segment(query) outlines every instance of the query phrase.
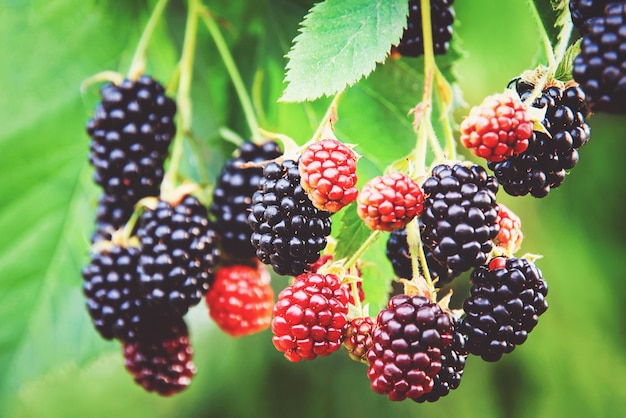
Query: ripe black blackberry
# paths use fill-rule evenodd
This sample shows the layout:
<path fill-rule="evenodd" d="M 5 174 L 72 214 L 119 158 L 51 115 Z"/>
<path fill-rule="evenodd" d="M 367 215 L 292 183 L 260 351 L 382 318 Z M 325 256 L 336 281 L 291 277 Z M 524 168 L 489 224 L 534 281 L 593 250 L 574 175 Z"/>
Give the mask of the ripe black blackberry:
<path fill-rule="evenodd" d="M 585 34 L 584 24 L 590 17 L 602 16 L 606 5 L 615 0 L 569 0 L 569 8 L 573 24 L 578 29 L 581 34 Z"/>
<path fill-rule="evenodd" d="M 421 404 L 426 401 L 431 402 L 435 402 L 440 398 L 448 395 L 450 391 L 459 387 L 463 373 L 468 353 L 465 348 L 465 336 L 458 331 L 459 321 L 455 320 L 454 325 L 453 340 L 449 347 L 443 349 L 441 353 L 441 363 L 442 367 L 438 374 L 435 376 L 433 389 L 429 393 L 425 394 L 418 398 L 412 400 Z"/>
<path fill-rule="evenodd" d="M 425 195 L 424 210 L 421 216 L 421 235 L 424 246 L 431 251 L 435 260 L 457 274 L 464 272 L 485 263 L 499 229 L 496 219 L 498 212 L 496 197 L 498 182 L 493 176 L 489 176 L 483 167 L 478 165 L 466 166 L 462 164 L 448 165 L 442 164 L 433 168 L 431 176 L 422 185 Z"/>
<path fill-rule="evenodd" d="M 453 0 L 430 0 L 432 33 L 434 53 L 441 55 L 447 52 L 453 33 L 452 25 L 455 17 L 453 7 L 452 9 Z M 422 16 L 420 4 L 420 0 L 409 0 L 409 13 L 407 19 L 407 26 L 404 31 L 401 39 L 396 49 L 402 56 L 417 57 L 424 53 L 424 43 L 422 25 Z"/>
<path fill-rule="evenodd" d="M 132 375 L 135 382 L 150 392 L 155 392 L 162 396 L 169 396 L 184 390 L 190 383 L 197 370 L 193 362 L 193 352 L 189 338 L 188 329 L 182 317 L 174 315 L 170 316 L 154 312 L 142 321 L 140 326 L 137 340 L 133 342 L 127 342 L 123 344 L 123 352 L 126 370 Z"/>
<path fill-rule="evenodd" d="M 220 243 L 223 254 L 240 259 L 248 259 L 255 256 L 255 250 L 250 241 L 252 231 L 247 221 L 253 195 L 258 189 L 263 173 L 263 167 L 252 167 L 244 168 L 239 165 L 248 162 L 258 163 L 279 157 L 281 152 L 277 142 L 270 141 L 258 146 L 251 142 L 244 142 L 238 149 L 238 156 L 227 161 L 218 179 L 213 194 L 213 201 L 210 210 L 216 219 L 216 229 L 220 237 Z"/>
<path fill-rule="evenodd" d="M 386 247 L 386 255 L 392 265 L 394 272 L 398 277 L 409 279 L 412 277 L 412 264 L 407 237 L 406 229 L 391 231 Z M 425 255 L 430 275 L 432 281 L 437 280 L 435 286 L 439 288 L 452 281 L 458 274 L 452 270 L 442 265 L 434 259 L 432 252 L 426 248 L 424 248 Z M 422 271 L 420 265 L 420 272 Z"/>
<path fill-rule="evenodd" d="M 102 194 L 98 200 L 96 212 L 95 230 L 91 238 L 92 242 L 106 241 L 111 239 L 114 232 L 125 225 L 130 218 L 134 210 L 134 203 L 125 197 L 113 196 L 106 194 Z"/>
<path fill-rule="evenodd" d="M 300 176 L 297 163 L 292 160 L 285 160 L 280 164 L 272 162 L 265 165 L 259 191 L 255 192 L 252 201 L 253 205 L 247 221 L 252 229 L 251 241 L 256 250 L 256 255 L 262 263 L 271 264 L 276 274 L 296 276 L 310 269 L 309 265 L 318 260 L 327 243 L 327 237 L 331 231 L 331 213 L 315 208 L 300 184 Z"/>
<path fill-rule="evenodd" d="M 626 2 L 614 2 L 605 7 L 603 16 L 593 17 L 586 20 L 583 27 L 584 35 L 581 44 L 581 51 L 574 61 L 573 68 L 573 77 L 580 85 L 587 96 L 586 100 L 593 112 L 626 113 L 626 59 L 624 53 L 626 49 Z"/>
<path fill-rule="evenodd" d="M 433 390 L 435 378 L 442 369 L 441 354 L 453 341 L 453 325 L 450 316 L 437 304 L 424 297 L 401 294 L 391 298 L 386 309 L 381 310 L 377 318 L 377 326 L 372 337 L 373 343 L 366 356 L 369 364 L 367 373 L 374 391 L 388 396 L 390 400 L 397 401 L 419 398 Z"/>
<path fill-rule="evenodd" d="M 143 306 L 142 299 L 139 292 L 139 274 L 137 270 L 139 259 L 139 249 L 131 246 L 125 247 L 108 242 L 104 250 L 94 253 L 91 257 L 90 263 L 84 266 L 82 270 L 83 282 L 83 289 L 89 314 L 96 329 L 103 338 L 108 339 L 116 338 L 123 341 L 132 341 L 136 336 L 137 326 L 140 320 Z"/>
<path fill-rule="evenodd" d="M 525 259 L 497 257 L 487 265 L 481 266 L 472 272 L 470 295 L 464 302 L 463 307 L 466 315 L 462 321 L 459 329 L 467 338 L 466 348 L 469 353 L 480 356 L 486 361 L 497 361 L 506 353 L 512 352 L 516 346 L 525 342 L 528 335 L 538 323 L 538 317 L 544 313 L 548 307 L 546 299 L 548 289 L 541 272 L 532 261 Z"/>
<path fill-rule="evenodd" d="M 168 148 L 176 130 L 173 118 L 176 111 L 175 102 L 166 96 L 163 87 L 156 80 L 144 74 L 135 81 L 126 79 L 118 85 L 110 83 L 103 86 L 100 91 L 102 100 L 97 106 L 93 118 L 87 122 L 87 132 L 91 138 L 89 161 L 95 169 L 94 181 L 102 187 L 106 194 L 113 196 L 125 196 L 134 203 L 144 196 L 158 196 L 160 184 L 164 176 L 163 164 L 168 152 Z"/>
<path fill-rule="evenodd" d="M 526 151 L 518 155 L 499 162 L 489 162 L 488 166 L 493 172 L 505 191 L 512 196 L 522 196 L 529 193 L 536 198 L 546 197 L 550 191 L 563 183 L 567 171 L 575 166 L 579 159 L 578 148 L 587 143 L 590 137 L 590 129 L 584 120 L 588 113 L 588 109 L 585 103 L 585 94 L 581 88 L 574 84 L 564 88 L 559 85 L 552 85 L 544 89 L 541 96 L 534 101 L 532 106 L 538 108 L 546 107 L 546 113 L 542 124 L 550 135 L 535 130 Z M 519 80 L 514 86 L 524 101 L 531 95 L 534 85 Z"/>
<path fill-rule="evenodd" d="M 185 314 L 190 306 L 197 304 L 206 293 L 214 277 L 215 269 L 220 253 L 218 248 L 217 237 L 213 226 L 207 218 L 207 209 L 194 197 L 188 194 L 178 204 L 171 204 L 163 200 L 159 200 L 154 210 L 147 210 L 142 214 L 137 234 L 140 241 L 141 253 L 139 267 L 142 293 L 150 305 L 168 308 L 181 315 Z"/>

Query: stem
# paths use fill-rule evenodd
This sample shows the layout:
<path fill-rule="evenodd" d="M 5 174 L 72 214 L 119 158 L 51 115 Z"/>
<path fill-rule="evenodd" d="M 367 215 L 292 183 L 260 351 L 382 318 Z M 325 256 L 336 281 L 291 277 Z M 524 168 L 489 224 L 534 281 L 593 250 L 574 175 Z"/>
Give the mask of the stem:
<path fill-rule="evenodd" d="M 372 245 L 381 234 L 382 231 L 378 230 L 374 230 L 369 236 L 363 243 L 355 252 L 344 264 L 344 268 L 347 270 L 356 265 L 356 263 L 370 246 Z"/>
<path fill-rule="evenodd" d="M 128 72 L 128 78 L 132 80 L 136 79 L 139 75 L 143 73 L 145 69 L 145 57 L 147 48 L 150 40 L 168 2 L 168 0 L 158 0 L 142 34 L 135 51 Z"/>
<path fill-rule="evenodd" d="M 337 110 L 339 102 L 343 96 L 344 90 L 336 94 L 333 99 L 329 105 L 325 114 L 308 144 L 315 142 L 321 139 L 325 129 L 328 127 L 332 127 L 332 125 L 337 119 Z"/>
<path fill-rule="evenodd" d="M 445 141 L 445 153 L 447 157 L 452 160 L 456 160 L 456 142 L 454 138 L 453 132 L 449 115 L 449 109 L 447 106 L 445 93 L 450 91 L 450 97 L 449 102 L 452 102 L 451 95 L 452 97 L 451 89 L 445 78 L 437 67 L 436 78 L 438 87 L 436 91 L 438 107 L 441 115 L 441 120 L 443 125 Z"/>
<path fill-rule="evenodd" d="M 430 0 L 420 0 L 420 6 L 422 14 L 421 16 L 422 24 L 422 32 L 424 43 L 424 54 L 425 76 L 429 75 L 427 70 L 434 68 L 435 64 L 432 33 L 431 10 Z M 431 80 L 431 89 L 432 87 L 432 78 Z"/>
<path fill-rule="evenodd" d="M 199 0 L 189 0 L 182 53 L 179 64 L 180 72 L 178 89 L 176 99 L 181 128 L 178 132 L 174 139 L 169 167 L 167 173 L 166 184 L 174 185 L 183 153 L 183 140 L 185 136 L 189 135 L 191 131 L 192 113 L 192 105 L 190 95 L 197 30 L 199 5 Z"/>
<path fill-rule="evenodd" d="M 250 129 L 253 142 L 258 143 L 264 140 L 259 130 L 259 125 L 251 99 L 245 87 L 244 83 L 224 38 L 221 33 L 211 13 L 206 7 L 202 7 L 201 14 L 202 19 L 215 43 L 221 58 L 229 75 L 241 104 L 249 129 Z"/>
<path fill-rule="evenodd" d="M 435 294 L 435 289 L 430 274 L 426 260 L 425 254 L 417 221 L 414 220 L 408 224 L 406 228 L 407 234 L 407 241 L 409 245 L 409 250 L 412 262 L 412 281 L 416 282 L 423 277 L 429 289 Z M 422 273 L 420 276 L 419 269 L 421 267 Z"/>
<path fill-rule="evenodd" d="M 353 297 L 355 306 L 359 312 L 362 312 L 363 308 L 362 309 L 362 304 L 360 299 L 359 294 L 357 283 L 357 282 L 353 281 L 350 285 L 351 285 L 351 290 Z"/>
<path fill-rule="evenodd" d="M 571 19 L 565 19 L 562 27 L 558 37 L 559 41 L 555 47 L 554 51 L 555 59 L 555 66 L 553 72 L 562 60 L 567 50 L 569 42 L 573 28 L 573 24 Z"/>
<path fill-rule="evenodd" d="M 557 63 L 550 41 L 549 37 L 544 26 L 538 11 L 533 1 L 534 0 L 528 0 L 533 16 L 538 27 L 541 33 L 542 43 L 547 56 L 549 69 L 556 69 Z"/>

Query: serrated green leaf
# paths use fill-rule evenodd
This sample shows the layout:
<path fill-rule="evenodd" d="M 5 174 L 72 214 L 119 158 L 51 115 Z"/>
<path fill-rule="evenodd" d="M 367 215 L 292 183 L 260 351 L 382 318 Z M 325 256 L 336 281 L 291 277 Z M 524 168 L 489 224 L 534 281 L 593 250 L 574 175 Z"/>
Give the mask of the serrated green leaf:
<path fill-rule="evenodd" d="M 535 8 L 544 30 L 553 48 L 561 41 L 561 29 L 569 17 L 568 0 L 532 0 L 530 6 Z"/>
<path fill-rule="evenodd" d="M 373 232 L 370 230 L 358 216 L 356 208 L 356 203 L 353 203 L 341 210 L 343 214 L 339 222 L 339 227 L 335 236 L 337 243 L 334 254 L 335 259 L 340 259 L 348 257 L 354 254 Z"/>
<path fill-rule="evenodd" d="M 564 55 L 563 58 L 559 63 L 555 72 L 555 78 L 563 82 L 567 82 L 573 79 L 573 63 L 575 59 L 581 52 L 580 46 L 582 38 L 573 44 L 569 46 Z"/>
<path fill-rule="evenodd" d="M 289 60 L 285 79 L 287 86 L 280 100 L 290 102 L 296 102 L 316 99 L 324 95 L 330 96 L 342 91 L 373 71 L 378 63 L 383 63 L 392 46 L 399 41 L 406 22 L 408 8 L 405 0 L 326 0 L 315 5 L 303 20 L 301 32 L 294 40 L 293 47 L 287 56 Z"/>

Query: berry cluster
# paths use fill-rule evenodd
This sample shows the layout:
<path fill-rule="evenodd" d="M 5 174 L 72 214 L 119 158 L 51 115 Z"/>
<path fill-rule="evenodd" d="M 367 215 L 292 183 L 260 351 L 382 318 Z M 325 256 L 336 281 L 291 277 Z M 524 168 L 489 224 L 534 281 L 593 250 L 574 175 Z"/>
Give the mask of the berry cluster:
<path fill-rule="evenodd" d="M 448 51 L 453 32 L 452 26 L 455 16 L 452 6 L 454 0 L 430 0 L 430 8 L 432 31 L 432 37 L 434 53 L 440 55 L 444 54 Z M 424 52 L 424 44 L 422 24 L 422 14 L 420 0 L 409 0 L 409 13 L 407 19 L 407 25 L 399 42 L 395 49 L 403 56 L 416 57 L 421 56 Z"/>
<path fill-rule="evenodd" d="M 626 113 L 626 59 L 623 52 L 626 48 L 626 39 L 624 35 L 626 28 L 626 2 L 586 1 L 572 1 L 569 6 L 572 11 L 572 17 L 582 36 L 581 49 L 573 64 L 573 78 L 580 84 L 586 95 L 586 101 L 593 112 Z"/>

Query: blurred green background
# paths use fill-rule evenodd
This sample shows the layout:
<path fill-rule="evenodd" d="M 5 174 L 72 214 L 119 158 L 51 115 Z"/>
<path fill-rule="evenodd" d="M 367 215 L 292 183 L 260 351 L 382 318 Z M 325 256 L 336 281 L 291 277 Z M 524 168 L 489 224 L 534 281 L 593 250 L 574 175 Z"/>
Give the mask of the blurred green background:
<path fill-rule="evenodd" d="M 229 338 L 212 324 L 202 304 L 188 314 L 198 373 L 187 391 L 166 400 L 143 391 L 124 370 L 119 344 L 101 340 L 89 322 L 81 291 L 80 267 L 86 262 L 98 189 L 92 183 L 87 157 L 89 139 L 83 129 L 98 98 L 95 85 L 81 93 L 80 85 L 87 77 L 104 70 L 126 71 L 154 1 L 143 0 L 0 0 L 0 417 L 459 417 L 626 417 L 626 302 L 625 223 L 626 187 L 619 169 L 623 164 L 626 117 L 593 115 L 588 121 L 592 129 L 592 141 L 581 150 L 581 160 L 561 187 L 544 199 L 512 198 L 500 193 L 498 199 L 520 215 L 526 239 L 521 251 L 544 255 L 537 263 L 549 284 L 549 309 L 526 343 L 494 365 L 470 357 L 460 388 L 434 404 L 394 403 L 370 390 L 365 366 L 349 360 L 344 351 L 311 362 L 289 363 L 272 347 L 270 331 L 239 339 Z M 216 15 L 253 100 L 263 128 L 284 133 L 303 143 L 313 134 L 329 100 L 303 104 L 275 103 L 281 92 L 285 57 L 300 21 L 314 2 L 301 0 L 204 1 Z M 457 121 L 485 96 L 502 90 L 510 79 L 542 61 L 538 31 L 525 1 L 456 1 L 455 43 L 463 53 L 452 69 L 467 106 L 456 109 Z M 412 148 L 415 138 L 406 112 L 420 100 L 420 59 L 389 62 L 347 92 L 340 106 L 336 133 L 343 141 L 359 144 L 361 179 L 367 179 Z M 193 129 L 200 141 L 186 148 L 184 167 L 190 178 L 213 180 L 235 146 L 223 140 L 219 128 L 227 127 L 245 137 L 249 135 L 237 97 L 206 28 L 200 26 L 193 85 Z M 172 0 L 148 50 L 148 72 L 165 82 L 171 79 L 180 51 L 186 10 L 183 0 Z M 467 277 L 458 279 L 457 299 L 467 290 Z M 381 262 L 379 274 L 389 278 L 390 267 Z M 287 278 L 275 277 L 277 291 L 286 285 Z M 382 260 L 380 242 L 371 258 Z M 442 68 L 449 63 L 439 57 Z"/>

